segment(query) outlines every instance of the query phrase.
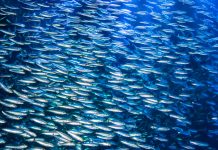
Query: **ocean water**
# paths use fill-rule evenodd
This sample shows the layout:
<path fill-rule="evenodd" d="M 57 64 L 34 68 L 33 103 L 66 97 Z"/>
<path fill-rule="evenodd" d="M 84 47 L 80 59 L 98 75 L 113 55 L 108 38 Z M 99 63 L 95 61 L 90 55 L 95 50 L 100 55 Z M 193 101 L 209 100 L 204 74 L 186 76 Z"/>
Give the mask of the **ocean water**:
<path fill-rule="evenodd" d="M 142 149 L 165 150 L 218 150 L 218 76 L 218 4 L 216 0 L 70 0 L 0 0 L 0 149 L 55 150 L 133 150 Z"/>

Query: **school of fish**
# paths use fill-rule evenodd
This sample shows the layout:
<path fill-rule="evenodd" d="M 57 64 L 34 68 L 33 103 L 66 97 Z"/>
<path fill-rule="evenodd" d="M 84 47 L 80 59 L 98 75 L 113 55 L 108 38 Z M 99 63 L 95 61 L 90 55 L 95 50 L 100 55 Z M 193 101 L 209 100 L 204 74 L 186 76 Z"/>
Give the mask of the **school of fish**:
<path fill-rule="evenodd" d="M 132 150 L 136 149 L 161 150 L 214 150 L 218 149 L 218 35 L 218 12 L 216 0 L 0 0 L 0 149 L 7 150 L 24 149 L 31 150 L 101 150 Z"/>

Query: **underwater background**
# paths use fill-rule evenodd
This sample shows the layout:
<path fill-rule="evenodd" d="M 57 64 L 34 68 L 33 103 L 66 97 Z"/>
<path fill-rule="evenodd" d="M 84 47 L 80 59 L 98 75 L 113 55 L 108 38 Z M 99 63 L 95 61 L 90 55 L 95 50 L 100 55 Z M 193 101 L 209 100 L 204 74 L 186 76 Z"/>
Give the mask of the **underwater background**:
<path fill-rule="evenodd" d="M 17 149 L 39 150 L 44 149 L 59 150 L 93 150 L 129 150 L 139 149 L 162 150 L 218 150 L 218 37 L 218 1 L 214 0 L 0 0 L 0 149 L 12 150 Z"/>

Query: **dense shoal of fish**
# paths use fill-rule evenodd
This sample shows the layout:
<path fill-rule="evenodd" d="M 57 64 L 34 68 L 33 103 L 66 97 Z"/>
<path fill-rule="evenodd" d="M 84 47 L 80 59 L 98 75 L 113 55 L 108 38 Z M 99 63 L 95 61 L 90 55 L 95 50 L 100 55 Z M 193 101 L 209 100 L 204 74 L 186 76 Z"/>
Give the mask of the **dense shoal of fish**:
<path fill-rule="evenodd" d="M 0 149 L 9 150 L 21 149 L 36 150 L 62 150 L 66 149 L 86 150 L 90 149 L 125 150 L 143 149 L 156 150 L 190 150 L 201 149 L 216 150 L 218 146 L 218 76 L 218 12 L 215 0 L 84 0 L 0 0 Z"/>

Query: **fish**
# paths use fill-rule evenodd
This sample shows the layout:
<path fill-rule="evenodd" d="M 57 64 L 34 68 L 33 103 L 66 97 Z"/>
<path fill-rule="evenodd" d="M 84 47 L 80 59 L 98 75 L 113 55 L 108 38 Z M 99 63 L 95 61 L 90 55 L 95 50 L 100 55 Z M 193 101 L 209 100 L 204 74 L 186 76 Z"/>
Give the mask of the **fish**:
<path fill-rule="evenodd" d="M 0 7 L 0 140 L 0 149 L 99 149 L 148 149 L 152 150 L 167 149 L 208 149 L 213 150 L 217 149 L 217 126 L 218 114 L 217 110 L 218 78 L 218 54 L 217 5 L 215 0 L 201 0 L 197 1 L 189 0 L 155 0 L 133 0 L 46 0 L 42 1 L 26 0 L 0 0 Z"/>

